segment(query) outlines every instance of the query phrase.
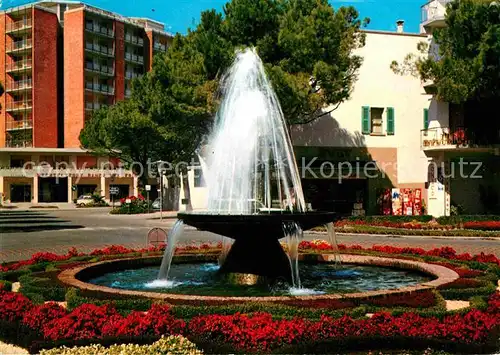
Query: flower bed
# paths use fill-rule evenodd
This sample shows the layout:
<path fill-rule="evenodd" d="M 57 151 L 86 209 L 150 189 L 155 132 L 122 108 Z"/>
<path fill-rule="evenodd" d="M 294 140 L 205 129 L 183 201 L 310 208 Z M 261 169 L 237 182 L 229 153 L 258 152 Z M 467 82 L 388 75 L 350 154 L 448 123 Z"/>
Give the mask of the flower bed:
<path fill-rule="evenodd" d="M 500 278 L 500 259 L 494 255 L 457 254 L 454 249 L 445 247 L 430 250 L 384 246 L 363 247 L 339 245 L 340 251 L 352 254 L 383 256 L 435 263 L 452 269 L 460 275 L 459 279 L 434 291 L 415 292 L 404 295 L 376 297 L 349 304 L 339 300 L 334 307 L 311 303 L 289 304 L 264 304 L 260 303 L 175 306 L 138 299 L 101 300 L 81 296 L 76 289 L 66 290 L 67 310 L 54 303 L 42 304 L 55 294 L 49 278 L 60 270 L 81 264 L 134 256 L 161 255 L 165 246 L 135 250 L 116 245 L 84 254 L 72 249 L 66 254 L 37 253 L 29 260 L 1 265 L 0 282 L 0 336 L 2 340 L 29 348 L 33 352 L 62 345 L 66 346 L 100 344 L 107 346 L 114 344 L 151 344 L 164 335 L 183 335 L 208 352 L 224 353 L 239 351 L 322 353 L 345 349 L 392 347 L 401 348 L 440 347 L 477 353 L 494 346 L 492 342 L 500 326 L 500 295 L 494 293 L 496 281 Z M 200 245 L 187 245 L 176 248 L 177 256 L 219 252 L 221 245 L 204 243 Z M 303 254 L 330 253 L 334 251 L 328 241 L 302 241 L 299 247 Z M 469 300 L 472 306 L 452 314 L 444 310 L 442 294 L 447 299 Z M 12 281 L 19 281 L 23 294 L 9 292 Z M 374 318 L 365 318 L 366 313 L 375 313 Z"/>
<path fill-rule="evenodd" d="M 169 305 L 152 305 L 148 312 L 132 312 L 127 315 L 122 315 L 111 305 L 96 306 L 88 304 L 80 306 L 70 312 L 53 305 L 34 305 L 22 295 L 1 291 L 0 296 L 0 321 L 8 323 L 15 327 L 24 327 L 37 341 L 50 340 L 55 344 L 63 340 L 87 340 L 91 341 L 111 337 L 147 337 L 158 338 L 169 335 L 183 335 L 198 342 L 202 346 L 206 344 L 228 346 L 237 351 L 254 352 L 266 352 L 287 349 L 287 346 L 303 346 L 307 344 L 314 350 L 314 345 L 326 342 L 333 342 L 340 346 L 343 341 L 350 339 L 370 339 L 400 337 L 424 342 L 428 340 L 447 342 L 450 344 L 494 346 L 500 325 L 499 293 L 490 297 L 487 311 L 471 310 L 464 314 L 449 315 L 441 318 L 431 316 L 425 317 L 411 313 L 394 316 L 386 312 L 376 313 L 373 317 L 356 319 L 348 315 L 337 318 L 322 316 L 318 321 L 304 318 L 282 319 L 275 319 L 268 313 L 221 315 L 214 314 L 197 316 L 187 322 L 172 315 Z"/>
<path fill-rule="evenodd" d="M 477 233 L 481 231 L 489 231 L 491 232 L 500 231 L 500 218 L 497 216 L 464 216 L 444 217 L 433 219 L 432 216 L 370 216 L 366 217 L 350 217 L 336 222 L 335 225 L 338 229 L 354 232 L 376 233 L 377 232 L 381 233 L 386 229 L 399 229 L 417 232 L 421 235 L 434 235 L 453 236 L 458 235 L 469 236 L 473 235 L 486 236 L 498 236 L 497 233 Z M 397 231 L 389 231 L 386 233 L 393 234 L 397 234 Z"/>

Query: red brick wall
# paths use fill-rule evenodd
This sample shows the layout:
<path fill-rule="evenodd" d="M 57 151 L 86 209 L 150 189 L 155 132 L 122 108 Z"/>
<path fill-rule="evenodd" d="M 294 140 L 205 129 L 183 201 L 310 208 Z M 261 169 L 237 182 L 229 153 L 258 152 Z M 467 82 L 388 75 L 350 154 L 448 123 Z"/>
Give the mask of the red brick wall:
<path fill-rule="evenodd" d="M 56 15 L 39 9 L 33 8 L 33 67 L 32 71 L 33 75 L 33 141 L 34 147 L 54 148 L 58 148 L 58 127 L 57 120 L 58 116 L 57 53 L 58 21 Z"/>
<path fill-rule="evenodd" d="M 0 14 L 0 79 L 5 91 L 6 85 L 6 74 L 5 57 L 6 59 L 5 51 L 6 47 L 5 44 L 6 14 Z M 6 120 L 6 94 L 4 93 L 0 98 L 0 147 L 5 147 L 6 137 L 6 128 L 5 124 Z"/>
<path fill-rule="evenodd" d="M 146 32 L 146 36 L 144 44 L 145 48 L 146 55 L 145 56 L 145 67 L 147 71 L 150 71 L 152 68 L 154 52 L 154 46 L 153 33 L 151 30 L 147 31 Z"/>
<path fill-rule="evenodd" d="M 75 148 L 80 147 L 79 134 L 83 127 L 85 118 L 85 108 L 84 95 L 85 91 L 84 84 L 84 35 L 85 17 L 83 8 L 82 9 L 66 12 L 64 22 L 64 147 L 69 148 Z"/>
<path fill-rule="evenodd" d="M 116 101 L 124 100 L 125 96 L 125 32 L 124 23 L 115 20 L 115 95 Z"/>

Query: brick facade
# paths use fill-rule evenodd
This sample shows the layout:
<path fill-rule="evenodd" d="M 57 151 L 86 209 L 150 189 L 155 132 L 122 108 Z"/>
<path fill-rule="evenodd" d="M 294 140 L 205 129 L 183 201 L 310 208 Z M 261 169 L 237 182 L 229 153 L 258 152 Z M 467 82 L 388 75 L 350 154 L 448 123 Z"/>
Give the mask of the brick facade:
<path fill-rule="evenodd" d="M 79 9 L 65 12 L 64 37 L 64 148 L 76 148 L 80 146 L 79 136 L 85 121 L 85 94 L 84 71 L 84 45 L 85 13 L 83 9 Z"/>
<path fill-rule="evenodd" d="M 58 148 L 58 96 L 57 49 L 57 44 L 59 25 L 56 14 L 33 8 L 33 97 L 33 146 L 39 148 Z"/>

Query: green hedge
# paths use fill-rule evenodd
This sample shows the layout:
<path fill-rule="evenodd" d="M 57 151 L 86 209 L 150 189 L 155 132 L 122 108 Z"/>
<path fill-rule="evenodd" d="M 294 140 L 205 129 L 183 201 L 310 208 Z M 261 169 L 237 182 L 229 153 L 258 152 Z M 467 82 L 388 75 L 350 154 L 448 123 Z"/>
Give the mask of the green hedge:
<path fill-rule="evenodd" d="M 21 283 L 21 287 L 19 292 L 23 294 L 34 301 L 40 302 L 40 299 L 38 297 L 34 299 L 33 298 L 34 295 L 40 295 L 44 300 L 57 301 L 64 301 L 65 299 L 66 288 L 62 286 L 56 284 L 53 280 L 49 278 L 35 277 L 31 275 L 25 275 L 19 278 L 19 282 Z"/>
<path fill-rule="evenodd" d="M 428 215 L 414 216 L 398 215 L 400 216 L 390 215 L 384 215 L 380 216 L 351 216 L 346 218 L 345 220 L 352 221 L 365 221 L 370 223 L 375 222 L 384 222 L 405 223 L 412 222 L 414 221 L 426 223 L 432 220 L 434 216 Z"/>
<path fill-rule="evenodd" d="M 102 300 L 89 298 L 80 296 L 77 289 L 71 288 L 66 292 L 64 300 L 67 302 L 67 306 L 69 310 L 71 310 L 83 304 L 88 303 L 92 303 L 98 305 L 110 304 L 111 303 L 115 306 L 117 310 L 126 311 L 130 311 L 134 310 L 141 311 L 146 311 L 150 309 L 154 301 L 149 299 L 128 299 L 106 300 Z"/>
<path fill-rule="evenodd" d="M 481 221 L 500 221 L 500 215 L 458 215 L 454 216 L 444 216 L 437 218 L 437 222 L 443 225 L 455 225 L 466 222 Z"/>
<path fill-rule="evenodd" d="M 486 286 L 474 288 L 460 289 L 444 289 L 439 291 L 445 299 L 454 300 L 464 300 L 466 301 L 475 296 L 488 296 L 496 291 L 496 285 L 490 282 L 488 282 Z"/>
<path fill-rule="evenodd" d="M 339 232 L 362 234 L 398 235 L 427 236 L 459 237 L 498 237 L 500 232 L 486 231 L 464 230 L 457 229 L 453 230 L 423 229 L 392 228 L 374 226 L 364 225 L 349 225 L 349 226 L 337 228 L 336 231 Z M 316 231 L 322 231 L 325 229 L 315 228 Z"/>
<path fill-rule="evenodd" d="M 20 269 L 16 270 L 13 270 L 4 272 L 0 272 L 0 279 L 12 282 L 17 282 L 18 280 L 21 276 L 31 274 L 31 271 L 26 269 Z"/>

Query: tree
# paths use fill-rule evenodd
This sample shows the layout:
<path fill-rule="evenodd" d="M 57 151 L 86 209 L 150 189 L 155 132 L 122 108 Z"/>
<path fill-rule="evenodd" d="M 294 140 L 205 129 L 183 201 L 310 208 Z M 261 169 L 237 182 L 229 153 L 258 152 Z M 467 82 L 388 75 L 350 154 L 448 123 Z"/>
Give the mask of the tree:
<path fill-rule="evenodd" d="M 404 74 L 410 71 L 418 74 L 423 81 L 433 81 L 436 89 L 438 99 L 457 104 L 462 104 L 469 101 L 484 102 L 491 102 L 500 98 L 500 49 L 500 3 L 489 0 L 457 0 L 447 4 L 446 21 L 446 28 L 436 29 L 433 33 L 435 44 L 432 48 L 437 48 L 437 52 L 427 56 L 430 46 L 419 44 L 420 58 L 410 54 L 401 65 L 393 61 L 392 68 L 397 73 Z"/>
<path fill-rule="evenodd" d="M 324 112 L 327 106 L 337 106 L 349 97 L 356 79 L 356 73 L 362 63 L 362 58 L 353 54 L 354 50 L 364 45 L 364 34 L 359 30 L 369 20 L 359 21 L 357 12 L 353 7 L 341 8 L 335 11 L 327 0 L 232 0 L 224 6 L 224 16 L 214 10 L 202 12 L 200 24 L 185 37 L 178 38 L 165 56 L 158 59 L 157 69 L 165 66 L 179 67 L 188 72 L 192 65 L 195 71 L 200 72 L 197 66 L 202 63 L 204 70 L 205 89 L 213 90 L 212 95 L 216 99 L 219 80 L 232 61 L 236 49 L 255 45 L 264 63 L 289 124 L 301 124 L 309 122 L 331 111 Z M 218 105 L 216 101 L 210 108 L 213 114 Z M 163 72 L 158 69 L 157 74 L 161 79 Z M 191 58 L 200 58 L 196 62 Z M 190 56 L 182 55 L 190 52 Z"/>

